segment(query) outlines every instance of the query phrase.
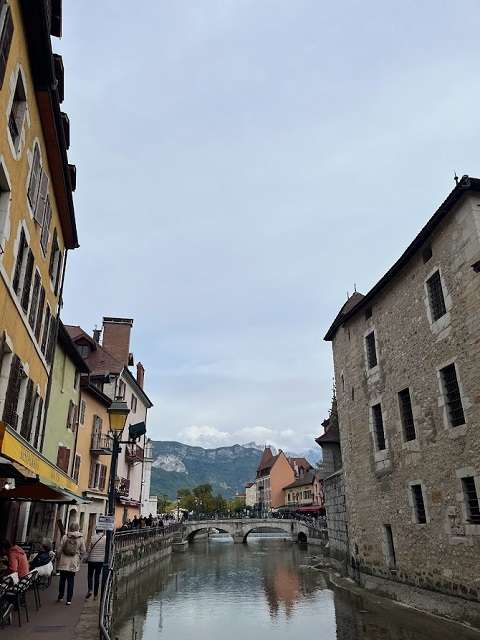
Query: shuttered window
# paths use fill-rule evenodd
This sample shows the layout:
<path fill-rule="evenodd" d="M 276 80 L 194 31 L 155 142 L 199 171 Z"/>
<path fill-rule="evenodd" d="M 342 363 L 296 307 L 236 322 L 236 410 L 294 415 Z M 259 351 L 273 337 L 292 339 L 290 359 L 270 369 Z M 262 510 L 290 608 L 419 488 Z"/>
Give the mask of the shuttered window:
<path fill-rule="evenodd" d="M 72 475 L 74 481 L 78 483 L 79 478 L 79 474 L 81 462 L 81 458 L 78 454 L 76 455 L 75 456 L 74 463 Z"/>
<path fill-rule="evenodd" d="M 33 213 L 36 220 L 41 223 L 41 220 L 37 220 L 36 215 L 36 208 L 41 175 L 40 152 L 38 144 L 35 144 L 33 152 L 33 157 L 28 188 L 27 195 Z"/>
<path fill-rule="evenodd" d="M 11 365 L 4 406 L 3 415 L 3 420 L 12 427 L 16 429 L 17 425 L 17 413 L 18 397 L 20 389 L 22 369 L 20 358 L 16 355 L 13 355 Z"/>
<path fill-rule="evenodd" d="M 67 420 L 66 425 L 67 429 L 72 429 L 73 421 L 74 407 L 74 403 L 70 399 L 67 415 Z"/>
<path fill-rule="evenodd" d="M 462 484 L 466 507 L 468 522 L 475 524 L 480 524 L 480 505 L 475 483 L 475 479 L 471 476 L 462 478 Z"/>
<path fill-rule="evenodd" d="M 80 410 L 79 421 L 81 425 L 83 425 L 85 420 L 85 418 L 86 404 L 84 400 L 81 400 L 80 406 Z"/>
<path fill-rule="evenodd" d="M 106 478 L 106 465 L 100 464 L 100 469 L 98 485 L 98 489 L 102 492 L 105 488 Z"/>
<path fill-rule="evenodd" d="M 368 368 L 370 369 L 376 366 L 378 361 L 377 362 L 377 357 L 375 339 L 375 334 L 372 330 L 372 332 L 366 336 L 365 340 L 366 344 L 367 362 Z"/>
<path fill-rule="evenodd" d="M 54 287 L 55 294 L 57 295 L 59 286 L 60 279 L 61 261 L 62 263 L 60 248 L 58 242 L 57 230 L 54 228 L 50 260 L 49 269 L 49 273 L 51 281 Z"/>
<path fill-rule="evenodd" d="M 384 428 L 382 411 L 381 404 L 378 404 L 371 407 L 372 415 L 373 427 L 375 438 L 376 446 L 378 451 L 385 450 L 386 446 Z"/>
<path fill-rule="evenodd" d="M 45 356 L 46 352 L 48 339 L 51 321 L 51 313 L 49 307 L 47 303 L 45 314 L 45 318 L 42 338 L 41 349 L 42 352 Z"/>
<path fill-rule="evenodd" d="M 50 327 L 47 345 L 46 354 L 46 359 L 48 363 L 52 362 L 56 337 L 57 325 L 58 324 L 55 318 L 51 315 L 50 323 Z"/>
<path fill-rule="evenodd" d="M 38 307 L 36 318 L 35 329 L 35 336 L 38 342 L 39 341 L 41 331 L 43 316 L 45 301 L 45 291 L 42 285 L 40 292 Z"/>
<path fill-rule="evenodd" d="M 47 196 L 43 218 L 41 234 L 40 243 L 44 254 L 48 253 L 47 252 L 49 233 L 49 229 L 52 215 L 50 203 L 48 196 Z"/>
<path fill-rule="evenodd" d="M 462 401 L 456 373 L 455 365 L 451 364 L 444 368 L 440 371 L 446 404 L 448 418 L 449 422 L 452 427 L 459 426 L 465 424 L 465 419 Z"/>
<path fill-rule="evenodd" d="M 27 313 L 29 305 L 30 295 L 32 280 L 34 264 L 34 259 L 32 251 L 29 248 L 28 252 L 26 265 L 22 291 L 21 301 L 21 305 L 24 312 Z"/>
<path fill-rule="evenodd" d="M 11 44 L 14 30 L 14 27 L 10 7 L 7 5 L 0 41 L 0 89 L 2 88 Z"/>
<path fill-rule="evenodd" d="M 439 270 L 437 271 L 427 280 L 427 286 L 429 302 L 433 322 L 437 320 L 446 314 L 446 308 Z"/>
<path fill-rule="evenodd" d="M 29 311 L 28 321 L 31 328 L 34 329 L 38 305 L 38 302 L 40 290 L 40 276 L 37 270 L 34 277 L 34 282 L 30 307 L 30 313 Z"/>
<path fill-rule="evenodd" d="M 61 469 L 66 473 L 68 473 L 68 469 L 70 456 L 70 449 L 63 446 L 59 446 L 57 454 L 57 466 Z"/>
<path fill-rule="evenodd" d="M 420 524 L 426 523 L 426 514 L 422 488 L 421 484 L 415 484 L 411 486 L 412 496 L 415 515 L 416 522 Z"/>
<path fill-rule="evenodd" d="M 24 407 L 20 432 L 21 435 L 27 440 L 29 440 L 31 435 L 31 420 L 34 407 L 34 385 L 33 381 L 29 379 L 27 383 L 27 387 L 26 391 Z"/>
<path fill-rule="evenodd" d="M 409 389 L 408 388 L 401 391 L 398 395 L 401 419 L 405 441 L 411 441 L 416 439 L 416 433 Z"/>
<path fill-rule="evenodd" d="M 12 285 L 15 292 L 18 296 L 20 289 L 20 284 L 22 269 L 27 247 L 27 243 L 25 233 L 23 227 L 21 230 L 19 245 L 16 260 L 14 273 Z"/>
<path fill-rule="evenodd" d="M 42 423 L 43 399 L 44 398 L 39 397 L 38 402 L 37 415 L 35 429 L 35 433 L 33 442 L 33 446 L 38 449 L 39 448 L 40 438 Z"/>

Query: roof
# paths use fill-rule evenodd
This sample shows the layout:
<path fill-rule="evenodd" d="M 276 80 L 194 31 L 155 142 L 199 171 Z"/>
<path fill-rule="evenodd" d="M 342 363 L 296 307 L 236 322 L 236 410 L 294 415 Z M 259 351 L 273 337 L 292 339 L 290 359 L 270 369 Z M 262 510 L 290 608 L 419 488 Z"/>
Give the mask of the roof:
<path fill-rule="evenodd" d="M 373 299 L 401 270 L 424 244 L 442 221 L 467 193 L 480 193 L 480 179 L 463 176 L 462 178 L 411 243 L 400 257 L 381 279 L 371 289 L 364 297 L 359 293 L 349 307 L 345 308 L 354 297 L 355 293 L 342 308 L 325 335 L 324 340 L 329 341 L 333 339 L 338 328 L 361 309 L 368 305 Z"/>
<path fill-rule="evenodd" d="M 245 486 L 245 490 L 246 489 L 250 488 L 255 485 L 255 483 L 251 482 L 249 484 L 248 482 Z"/>
<path fill-rule="evenodd" d="M 306 470 L 312 469 L 313 467 L 312 466 L 305 457 L 290 457 L 288 458 L 292 467 L 296 464 L 298 468 L 302 467 Z"/>
<path fill-rule="evenodd" d="M 142 388 L 138 383 L 136 379 L 130 371 L 126 366 L 123 367 L 123 373 L 127 379 L 129 383 L 134 389 L 136 394 L 141 397 L 143 401 L 147 408 L 150 408 L 154 405 L 145 392 Z"/>
<path fill-rule="evenodd" d="M 78 370 L 82 373 L 89 373 L 90 370 L 87 364 L 81 356 L 62 322 L 60 320 L 58 330 L 57 341 Z"/>
<path fill-rule="evenodd" d="M 97 399 L 101 403 L 105 406 L 108 407 L 112 404 L 112 399 L 101 391 L 99 388 L 94 385 L 87 378 L 83 379 L 82 377 L 81 382 L 81 387 L 84 393 L 88 393 Z"/>
<path fill-rule="evenodd" d="M 272 452 L 270 447 L 265 447 L 258 465 L 257 470 L 257 474 L 268 469 L 272 467 L 275 461 L 278 456 L 273 456 Z"/>
<path fill-rule="evenodd" d="M 62 234 L 67 250 L 79 247 L 72 194 L 72 166 L 68 162 L 66 141 L 60 106 L 59 84 L 55 72 L 50 35 L 60 35 L 61 25 L 55 24 L 60 18 L 58 2 L 54 3 L 37 0 L 21 0 L 22 22 L 27 44 L 30 66 L 45 143 L 51 180 L 62 228 Z"/>
<path fill-rule="evenodd" d="M 101 346 L 97 343 L 79 326 L 65 325 L 67 331 L 74 342 L 77 343 L 82 340 L 87 341 L 93 349 L 88 356 L 84 358 L 93 376 L 100 375 L 104 376 L 110 374 L 119 375 L 123 370 L 125 366 Z"/>
<path fill-rule="evenodd" d="M 319 445 L 330 443 L 336 443 L 340 444 L 340 437 L 339 428 L 337 423 L 334 423 L 326 428 L 324 433 L 314 440 Z"/>
<path fill-rule="evenodd" d="M 302 476 L 298 478 L 293 482 L 283 488 L 284 490 L 302 486 L 310 485 L 314 482 L 315 476 L 315 472 L 313 469 L 308 471 Z"/>

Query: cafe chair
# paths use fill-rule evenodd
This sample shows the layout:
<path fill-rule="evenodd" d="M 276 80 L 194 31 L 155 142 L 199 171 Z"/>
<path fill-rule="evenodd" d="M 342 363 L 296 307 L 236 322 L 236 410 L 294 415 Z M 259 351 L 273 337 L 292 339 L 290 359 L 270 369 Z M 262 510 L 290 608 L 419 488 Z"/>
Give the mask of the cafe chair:
<path fill-rule="evenodd" d="M 5 577 L 0 583 L 0 628 L 4 627 L 6 622 L 11 625 L 11 613 L 13 609 L 13 604 L 7 596 L 7 593 L 13 584 L 13 580 L 9 577 Z"/>
<path fill-rule="evenodd" d="M 36 610 L 38 611 L 41 605 L 39 589 L 39 574 L 38 569 L 33 569 L 28 575 L 31 579 L 31 584 L 29 588 L 33 591 Z"/>
<path fill-rule="evenodd" d="M 33 585 L 34 577 L 32 574 L 28 574 L 21 578 L 17 584 L 8 589 L 6 596 L 15 607 L 17 611 L 19 628 L 21 625 L 21 609 L 23 608 L 25 612 L 26 621 L 29 622 L 28 608 L 28 604 L 26 595 L 28 591 Z"/>

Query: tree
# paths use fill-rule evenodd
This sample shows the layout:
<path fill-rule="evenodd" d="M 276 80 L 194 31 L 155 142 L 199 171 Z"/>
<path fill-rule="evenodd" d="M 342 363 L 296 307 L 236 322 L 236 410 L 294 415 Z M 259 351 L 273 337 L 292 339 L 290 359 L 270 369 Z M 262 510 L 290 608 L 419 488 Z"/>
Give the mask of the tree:
<path fill-rule="evenodd" d="M 167 495 L 163 494 L 159 496 L 157 496 L 157 513 L 165 513 L 168 511 L 172 509 L 173 505 L 171 501 L 169 499 Z"/>

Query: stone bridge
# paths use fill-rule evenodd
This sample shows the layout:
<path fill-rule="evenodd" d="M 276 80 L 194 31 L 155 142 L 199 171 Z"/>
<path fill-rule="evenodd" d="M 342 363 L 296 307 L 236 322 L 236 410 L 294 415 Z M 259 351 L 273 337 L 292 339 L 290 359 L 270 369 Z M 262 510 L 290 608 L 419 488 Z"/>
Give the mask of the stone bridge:
<path fill-rule="evenodd" d="M 314 538 L 319 540 L 326 537 L 326 529 L 323 536 L 318 534 L 323 533 L 302 521 L 291 519 L 277 519 L 273 518 L 263 519 L 248 518 L 242 519 L 220 519 L 194 520 L 190 520 L 183 523 L 183 540 L 191 541 L 198 532 L 212 529 L 216 529 L 231 535 L 235 543 L 242 543 L 246 542 L 248 535 L 253 532 L 283 532 L 289 536 L 293 541 L 306 543 L 311 542 Z"/>

